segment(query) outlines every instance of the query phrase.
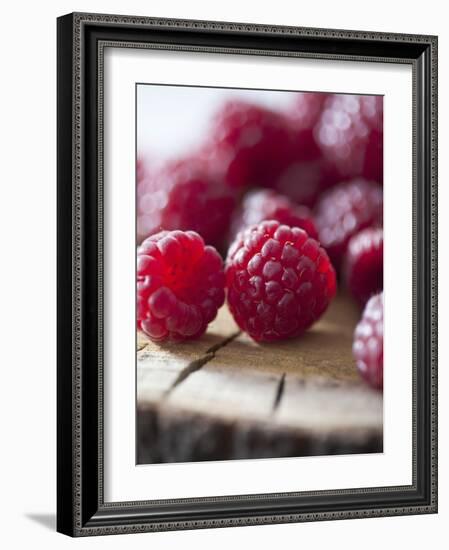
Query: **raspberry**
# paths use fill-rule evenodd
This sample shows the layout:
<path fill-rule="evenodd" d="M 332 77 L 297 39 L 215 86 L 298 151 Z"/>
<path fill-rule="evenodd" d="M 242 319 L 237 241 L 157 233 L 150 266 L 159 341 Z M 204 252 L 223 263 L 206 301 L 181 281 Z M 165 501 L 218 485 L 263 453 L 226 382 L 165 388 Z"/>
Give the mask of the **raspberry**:
<path fill-rule="evenodd" d="M 147 174 L 148 169 L 147 162 L 146 158 L 141 155 L 137 157 L 136 162 L 136 174 L 137 184 L 139 185 L 145 178 Z"/>
<path fill-rule="evenodd" d="M 380 228 L 367 228 L 353 236 L 349 241 L 345 261 L 345 277 L 347 285 L 354 298 L 363 306 L 372 295 L 382 290 L 383 284 L 383 230 Z"/>
<path fill-rule="evenodd" d="M 293 201 L 299 204 L 309 207 L 313 207 L 321 193 L 323 186 L 323 177 L 327 169 L 323 162 L 323 159 L 318 155 L 310 158 L 291 162 L 287 168 L 282 173 L 276 181 L 273 187 L 279 193 L 288 197 Z"/>
<path fill-rule="evenodd" d="M 370 298 L 364 310 L 362 317 L 355 330 L 353 345 L 353 353 L 357 367 L 362 377 L 373 387 L 377 389 L 383 389 L 383 292 Z"/>
<path fill-rule="evenodd" d="M 279 113 L 266 108 L 243 101 L 232 101 L 225 104 L 223 108 L 216 114 L 212 129 L 212 139 L 204 148 L 203 155 L 221 169 L 228 184 L 232 187 L 240 189 L 250 186 L 265 187 L 272 187 L 285 169 L 296 159 L 305 157 L 310 154 L 309 148 L 317 149 L 314 143 L 304 138 L 302 134 L 294 131 L 287 118 Z"/>
<path fill-rule="evenodd" d="M 294 121 L 295 125 L 301 128 L 307 128 L 312 130 L 319 120 L 326 101 L 332 95 L 328 93 L 314 92 L 304 92 L 295 94 L 295 99 L 293 107 L 290 114 Z"/>
<path fill-rule="evenodd" d="M 318 240 L 318 236 L 311 212 L 307 207 L 296 205 L 286 197 L 271 190 L 256 190 L 245 195 L 241 208 L 235 213 L 233 218 L 231 234 L 235 236 L 238 232 L 251 225 L 257 224 L 266 220 L 274 220 L 291 227 L 298 227 L 305 230 L 310 237 Z"/>
<path fill-rule="evenodd" d="M 209 322 L 213 320 L 224 301 L 224 276 L 222 259 L 213 247 L 205 245 L 201 236 L 192 231 L 163 231 L 146 239 L 137 250 L 137 326 L 154 341 L 195 339 L 201 336 L 205 331 Z"/>
<path fill-rule="evenodd" d="M 383 212 L 383 195 L 382 188 L 377 184 L 361 179 L 356 179 L 350 182 L 340 184 L 324 193 L 317 204 L 315 211 L 315 217 L 320 243 L 327 251 L 335 267 L 339 269 L 350 238 L 362 229 L 382 224 Z"/>
<path fill-rule="evenodd" d="M 383 98 L 378 96 L 364 96 L 335 94 L 326 100 L 323 111 L 314 131 L 315 137 L 325 156 L 334 165 L 341 179 L 361 176 L 382 183 L 383 167 Z"/>
<path fill-rule="evenodd" d="M 226 279 L 228 290 L 228 304 L 238 326 L 249 334 L 255 341 L 270 341 L 295 337 L 301 334 L 323 314 L 336 291 L 336 282 L 335 273 L 326 253 L 314 239 L 309 238 L 305 231 L 296 227 L 292 228 L 275 221 L 266 221 L 256 225 L 251 226 L 239 234 L 230 248 L 226 264 Z"/>
<path fill-rule="evenodd" d="M 226 186 L 210 165 L 196 157 L 192 157 L 169 163 L 156 175 L 145 182 L 144 192 L 138 196 L 138 211 L 137 232 L 139 241 L 148 236 L 163 230 L 192 230 L 198 232 L 208 244 L 219 245 L 222 238 L 228 228 L 232 212 L 236 203 L 235 193 Z"/>

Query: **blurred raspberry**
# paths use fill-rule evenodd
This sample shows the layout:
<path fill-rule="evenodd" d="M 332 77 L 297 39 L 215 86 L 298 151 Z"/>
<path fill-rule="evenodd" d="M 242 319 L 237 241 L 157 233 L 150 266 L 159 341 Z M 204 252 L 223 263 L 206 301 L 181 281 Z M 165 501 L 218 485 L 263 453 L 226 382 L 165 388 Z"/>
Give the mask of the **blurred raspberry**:
<path fill-rule="evenodd" d="M 148 164 L 147 158 L 141 155 L 136 158 L 136 189 L 137 203 L 139 204 L 140 199 L 144 194 L 148 192 L 148 185 L 151 180 L 152 176 L 151 170 Z"/>
<path fill-rule="evenodd" d="M 311 207 L 315 205 L 316 201 L 323 190 L 337 182 L 339 177 L 334 165 L 325 158 L 315 137 L 315 127 L 319 120 L 326 101 L 332 95 L 327 93 L 306 92 L 295 94 L 295 100 L 291 109 L 288 114 L 290 124 L 295 134 L 297 151 L 292 156 L 291 162 L 281 173 L 274 186 L 277 191 L 287 196 L 297 203 Z"/>
<path fill-rule="evenodd" d="M 357 176 L 376 181 L 381 184 L 383 180 L 383 98 L 379 96 L 369 96 L 336 94 L 326 99 L 322 113 L 314 131 L 316 139 L 328 162 L 335 167 L 339 179 L 345 179 Z"/>
<path fill-rule="evenodd" d="M 334 296 L 336 289 L 335 273 L 326 253 L 314 239 L 309 238 L 304 230 L 283 225 L 275 221 L 267 221 L 251 226 L 239 234 L 230 249 L 226 263 L 226 279 L 228 290 L 228 304 L 238 326 L 249 334 L 255 341 L 270 341 L 299 336 L 321 316 Z"/>
<path fill-rule="evenodd" d="M 233 210 L 236 204 L 235 192 L 225 185 L 222 180 L 210 164 L 195 157 L 192 157 L 169 163 L 155 175 L 146 179 L 143 185 L 143 192 L 138 193 L 138 209 L 137 232 L 139 242 L 145 237 L 163 230 L 192 230 L 198 232 L 208 244 L 219 245 L 227 232 Z"/>
<path fill-rule="evenodd" d="M 222 259 L 213 247 L 204 245 L 204 241 L 197 233 L 190 231 L 163 231 L 146 239 L 137 250 L 137 326 L 154 341 L 195 339 L 201 336 L 205 331 L 209 322 L 213 320 L 224 301 L 224 276 Z"/>
<path fill-rule="evenodd" d="M 266 220 L 274 220 L 291 227 L 298 227 L 305 230 L 310 237 L 318 240 L 318 236 L 312 214 L 308 207 L 296 205 L 288 198 L 271 190 L 254 190 L 245 195 L 241 206 L 234 214 L 231 226 L 231 235 L 234 236 L 240 231 L 251 225 L 257 224 Z"/>
<path fill-rule="evenodd" d="M 313 208 L 323 189 L 323 174 L 327 173 L 327 167 L 325 166 L 321 157 L 318 156 L 307 160 L 298 160 L 292 161 L 279 177 L 273 186 L 276 191 L 286 196 L 296 203 L 308 207 Z"/>
<path fill-rule="evenodd" d="M 287 116 L 263 107 L 242 101 L 230 101 L 217 114 L 213 123 L 211 139 L 202 150 L 202 155 L 206 158 L 224 174 L 226 182 L 233 188 L 244 189 L 251 187 L 268 187 L 286 191 L 295 201 L 309 205 L 316 195 L 315 180 L 318 176 L 314 163 L 309 166 L 302 163 L 314 161 L 320 154 L 319 149 L 313 139 L 310 129 L 295 128 Z"/>
<path fill-rule="evenodd" d="M 332 94 L 317 92 L 301 92 L 295 94 L 295 98 L 293 106 L 290 112 L 290 117 L 297 128 L 313 130 L 320 117 L 326 101 Z"/>
<path fill-rule="evenodd" d="M 315 211 L 315 217 L 320 243 L 327 251 L 336 269 L 340 269 L 342 258 L 345 253 L 349 239 L 358 232 L 366 227 L 381 226 L 383 217 L 383 195 L 382 188 L 375 183 L 360 179 L 356 179 L 349 182 L 342 183 L 324 193 L 318 202 Z"/>
<path fill-rule="evenodd" d="M 137 158 L 136 163 L 136 177 L 138 185 L 143 180 L 146 174 L 146 170 L 145 163 L 144 159 L 141 156 Z"/>
<path fill-rule="evenodd" d="M 354 335 L 353 348 L 353 353 L 357 367 L 362 377 L 374 388 L 379 389 L 383 389 L 383 292 L 370 298 L 364 310 L 361 321 L 357 325 Z"/>
<path fill-rule="evenodd" d="M 346 283 L 351 293 L 360 304 L 363 306 L 372 295 L 382 290 L 383 284 L 383 230 L 380 228 L 367 228 L 354 235 L 349 241 L 345 259 L 345 277 Z"/>

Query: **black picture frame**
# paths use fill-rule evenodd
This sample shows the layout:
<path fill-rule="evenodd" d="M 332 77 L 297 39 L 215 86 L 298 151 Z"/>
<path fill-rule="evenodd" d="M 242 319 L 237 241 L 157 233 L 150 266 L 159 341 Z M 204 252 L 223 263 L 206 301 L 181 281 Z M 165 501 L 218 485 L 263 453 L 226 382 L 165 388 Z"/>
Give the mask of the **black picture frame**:
<path fill-rule="evenodd" d="M 76 13 L 57 18 L 58 140 L 58 223 L 58 311 L 57 530 L 70 536 L 79 536 L 291 522 L 427 513 L 437 513 L 437 37 L 432 36 L 305 28 Z M 122 44 L 123 48 L 135 43 L 174 49 L 213 51 L 225 50 L 226 54 L 279 55 L 410 64 L 413 70 L 413 370 L 413 483 L 405 486 L 274 494 L 133 502 L 105 503 L 103 497 L 102 459 L 103 455 L 102 273 L 102 175 L 101 122 L 98 107 L 102 100 L 102 46 L 105 42 Z"/>

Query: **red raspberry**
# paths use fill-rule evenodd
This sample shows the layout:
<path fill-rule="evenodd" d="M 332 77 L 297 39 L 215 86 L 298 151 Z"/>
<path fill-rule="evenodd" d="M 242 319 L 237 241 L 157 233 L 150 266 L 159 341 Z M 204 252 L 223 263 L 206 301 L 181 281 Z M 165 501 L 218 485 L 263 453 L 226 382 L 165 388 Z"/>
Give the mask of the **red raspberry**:
<path fill-rule="evenodd" d="M 293 107 L 290 114 L 294 121 L 295 126 L 312 130 L 319 120 L 326 101 L 333 94 L 318 92 L 301 92 L 295 94 L 295 99 Z"/>
<path fill-rule="evenodd" d="M 370 130 L 366 145 L 364 164 L 362 172 L 362 176 L 369 180 L 375 181 L 383 185 L 383 98 L 378 96 L 365 96 L 362 100 L 362 111 L 366 122 Z"/>
<path fill-rule="evenodd" d="M 373 387 L 377 389 L 383 389 L 383 292 L 370 298 L 364 310 L 361 320 L 355 329 L 353 347 L 353 354 L 355 358 L 357 367 L 362 377 Z"/>
<path fill-rule="evenodd" d="M 159 173 L 145 182 L 144 192 L 138 196 L 138 211 L 137 232 L 139 241 L 148 236 L 163 230 L 192 230 L 198 232 L 208 244 L 219 245 L 229 226 L 230 219 L 236 202 L 235 193 L 226 186 L 210 165 L 194 157 L 170 163 L 163 168 Z"/>
<path fill-rule="evenodd" d="M 320 243 L 327 251 L 335 267 L 339 269 L 350 238 L 362 229 L 382 224 L 383 212 L 383 195 L 382 188 L 377 184 L 361 179 L 357 179 L 350 182 L 340 184 L 324 193 L 317 204 L 315 212 L 315 218 L 317 225 Z"/>
<path fill-rule="evenodd" d="M 291 162 L 278 178 L 273 186 L 276 191 L 288 197 L 293 201 L 304 206 L 313 207 L 321 193 L 323 186 L 323 176 L 326 172 L 326 167 L 321 156 L 317 155 L 308 159 L 304 159 Z"/>
<path fill-rule="evenodd" d="M 321 114 L 325 104 L 331 94 L 325 93 L 306 92 L 295 94 L 295 99 L 293 107 L 289 113 L 289 120 L 295 131 L 298 150 L 291 163 L 283 172 L 276 182 L 275 187 L 279 192 L 286 195 L 297 203 L 313 207 L 322 191 L 328 187 L 337 183 L 340 178 L 335 166 L 323 154 L 315 136 L 315 127 L 320 119 Z"/>
<path fill-rule="evenodd" d="M 324 313 L 336 290 L 335 272 L 326 253 L 314 239 L 309 238 L 305 231 L 297 227 L 291 228 L 274 221 L 265 221 L 258 225 L 254 225 L 239 233 L 229 251 L 226 266 L 226 278 L 228 289 L 228 301 L 230 309 L 238 326 L 249 334 L 255 341 L 269 341 L 299 336 Z"/>
<path fill-rule="evenodd" d="M 360 304 L 363 306 L 372 295 L 382 290 L 383 284 L 383 230 L 380 228 L 367 228 L 353 236 L 349 241 L 345 261 L 345 275 L 346 283 L 351 293 Z"/>
<path fill-rule="evenodd" d="M 138 183 L 143 180 L 143 179 L 145 175 L 145 168 L 143 159 L 140 156 L 136 161 L 136 175 L 137 181 Z"/>
<path fill-rule="evenodd" d="M 217 113 L 212 128 L 212 140 L 206 146 L 202 153 L 224 172 L 227 183 L 232 187 L 241 189 L 249 186 L 266 187 L 273 187 L 283 171 L 296 159 L 304 158 L 310 154 L 309 148 L 312 147 L 314 152 L 318 150 L 315 144 L 294 131 L 286 116 L 266 108 L 243 101 L 232 101 L 225 104 L 222 110 Z"/>
<path fill-rule="evenodd" d="M 234 215 L 232 226 L 231 234 L 235 236 L 238 232 L 251 225 L 257 224 L 266 220 L 274 220 L 291 227 L 298 227 L 305 230 L 310 237 L 318 240 L 318 236 L 311 211 L 307 207 L 294 204 L 290 199 L 271 190 L 256 190 L 245 195 L 241 207 Z"/>
<path fill-rule="evenodd" d="M 325 156 L 334 165 L 341 179 L 360 176 L 382 183 L 383 169 L 383 98 L 379 96 L 366 96 L 335 94 L 327 99 L 319 121 L 315 128 L 315 137 Z"/>
<path fill-rule="evenodd" d="M 202 237 L 193 231 L 163 231 L 146 239 L 137 250 L 137 326 L 154 341 L 195 339 L 201 336 L 205 331 L 209 322 L 213 320 L 224 301 L 224 275 L 222 258 L 212 246 L 205 246 Z"/>

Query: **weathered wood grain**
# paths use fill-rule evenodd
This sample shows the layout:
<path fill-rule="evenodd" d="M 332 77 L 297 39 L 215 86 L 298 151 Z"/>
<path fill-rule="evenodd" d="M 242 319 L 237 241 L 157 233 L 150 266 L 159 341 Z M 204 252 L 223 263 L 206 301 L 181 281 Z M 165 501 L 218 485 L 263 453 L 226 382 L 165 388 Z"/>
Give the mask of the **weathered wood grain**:
<path fill-rule="evenodd" d="M 305 381 L 297 376 L 288 375 L 285 380 L 282 398 L 275 412 L 274 422 L 294 428 L 299 426 L 304 430 L 316 433 L 327 433 L 340 431 L 346 433 L 357 430 L 378 430 L 382 423 L 382 399 L 379 393 L 368 388 L 363 382 L 343 383 L 323 378 L 317 378 L 312 381 Z"/>
<path fill-rule="evenodd" d="M 338 296 L 325 316 L 309 332 L 299 339 L 262 345 L 254 342 L 245 334 L 239 333 L 226 307 L 222 308 L 218 317 L 201 341 L 160 346 L 141 338 L 139 342 L 137 395 L 138 417 L 138 463 L 308 455 L 357 452 L 378 452 L 382 450 L 382 395 L 369 389 L 360 380 L 351 354 L 352 334 L 360 312 L 347 297 Z"/>
<path fill-rule="evenodd" d="M 190 373 L 199 368 L 205 363 L 214 357 L 215 351 L 238 334 L 238 329 L 228 311 L 224 307 L 222 312 L 211 324 L 207 332 L 200 340 L 176 343 L 160 344 L 154 343 L 147 339 L 143 333 L 138 333 L 137 372 L 137 401 L 139 410 L 146 408 L 159 401 L 174 386 L 180 382 Z"/>

